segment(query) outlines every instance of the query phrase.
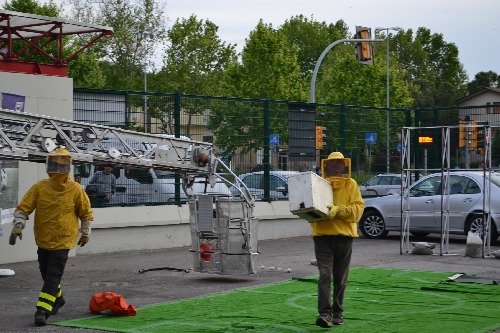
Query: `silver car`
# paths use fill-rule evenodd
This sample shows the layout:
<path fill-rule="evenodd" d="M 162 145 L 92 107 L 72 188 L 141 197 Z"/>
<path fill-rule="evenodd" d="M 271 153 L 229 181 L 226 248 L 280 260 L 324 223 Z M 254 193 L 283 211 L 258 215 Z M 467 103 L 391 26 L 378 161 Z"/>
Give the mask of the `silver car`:
<path fill-rule="evenodd" d="M 380 174 L 371 178 L 366 182 L 362 183 L 359 187 L 363 197 L 369 197 L 384 196 L 384 195 L 400 193 L 402 184 L 402 179 L 401 174 Z"/>
<path fill-rule="evenodd" d="M 294 171 L 270 171 L 269 181 L 270 183 L 270 199 L 284 199 L 288 198 L 288 177 L 299 172 Z M 264 199 L 264 171 L 258 171 L 240 175 L 239 177 L 243 183 L 247 186 L 250 192 L 255 199 Z M 239 196 L 240 192 L 234 186 L 230 188 L 232 195 Z"/>
<path fill-rule="evenodd" d="M 441 233 L 442 200 L 447 197 L 442 195 L 442 176 L 440 172 L 426 176 L 410 186 L 408 190 L 404 192 L 403 197 L 399 194 L 382 197 L 366 199 L 364 213 L 360 220 L 359 225 L 360 230 L 365 237 L 373 239 L 384 238 L 391 231 L 400 231 L 401 227 L 402 208 L 410 213 L 410 234 L 417 236 L 423 236 L 433 233 Z M 492 172 L 490 178 L 486 172 L 486 180 L 482 172 L 464 171 L 450 173 L 449 185 L 445 193 L 449 193 L 449 210 L 446 204 L 442 211 L 449 211 L 449 233 L 467 235 L 469 230 L 476 233 L 483 233 L 483 202 L 485 187 L 491 183 L 491 241 L 497 240 L 500 223 L 500 173 Z"/>

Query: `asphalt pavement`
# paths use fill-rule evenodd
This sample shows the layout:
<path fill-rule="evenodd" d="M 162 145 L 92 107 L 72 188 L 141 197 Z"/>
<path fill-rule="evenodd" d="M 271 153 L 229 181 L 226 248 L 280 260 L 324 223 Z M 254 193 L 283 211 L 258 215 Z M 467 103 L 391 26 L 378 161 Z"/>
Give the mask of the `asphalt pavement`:
<path fill-rule="evenodd" d="M 88 306 L 91 296 L 96 292 L 109 291 L 122 295 L 128 303 L 138 308 L 143 306 L 265 284 L 288 280 L 294 277 L 301 277 L 317 275 L 317 268 L 309 262 L 314 258 L 312 237 L 298 237 L 285 239 L 260 241 L 257 259 L 258 273 L 248 276 L 225 276 L 195 272 L 191 269 L 193 264 L 192 255 L 187 247 L 156 250 L 122 252 L 93 255 L 81 255 L 69 259 L 61 285 L 67 303 L 57 315 L 49 318 L 49 322 L 85 317 L 91 315 Z M 398 233 L 392 233 L 386 240 L 372 240 L 361 238 L 355 240 L 351 267 L 361 266 L 365 267 L 411 269 L 463 273 L 500 280 L 500 260 L 492 258 L 478 258 L 464 257 L 466 236 L 452 236 L 447 250 L 440 255 L 438 235 L 411 240 L 438 243 L 433 255 L 400 254 L 400 242 Z M 0 265 L 0 269 L 11 269 L 15 271 L 15 276 L 0 279 L 0 333 L 24 332 L 93 333 L 105 331 L 61 327 L 49 325 L 42 327 L 34 327 L 35 304 L 42 284 L 36 261 Z M 500 250 L 500 245 L 491 246 L 491 251 Z"/>

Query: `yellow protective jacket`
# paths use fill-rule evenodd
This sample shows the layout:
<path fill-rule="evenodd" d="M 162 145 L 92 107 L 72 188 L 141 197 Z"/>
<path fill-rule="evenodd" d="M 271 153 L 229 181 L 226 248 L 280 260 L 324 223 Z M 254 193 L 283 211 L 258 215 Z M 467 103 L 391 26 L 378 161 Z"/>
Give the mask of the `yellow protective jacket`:
<path fill-rule="evenodd" d="M 339 212 L 334 219 L 328 219 L 310 223 L 312 228 L 312 236 L 335 235 L 340 235 L 352 237 L 358 237 L 357 226 L 364 210 L 364 203 L 357 183 L 353 178 L 348 178 L 344 180 L 337 181 L 335 185 L 332 184 L 334 203 L 341 208 Z"/>
<path fill-rule="evenodd" d="M 52 250 L 71 249 L 75 247 L 78 239 L 79 231 L 79 227 L 78 218 L 82 221 L 93 221 L 93 214 L 89 199 L 81 185 L 71 180 L 69 174 L 49 174 L 49 178 L 40 181 L 33 185 L 24 196 L 16 208 L 16 211 L 23 211 L 28 217 L 35 209 L 34 226 L 35 241 L 38 247 L 48 250 Z"/>

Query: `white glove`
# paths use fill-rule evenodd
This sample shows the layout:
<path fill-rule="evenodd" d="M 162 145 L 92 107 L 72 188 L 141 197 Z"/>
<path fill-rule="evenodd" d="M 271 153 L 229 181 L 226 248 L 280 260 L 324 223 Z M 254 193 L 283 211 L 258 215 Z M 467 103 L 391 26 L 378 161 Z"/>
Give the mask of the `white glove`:
<path fill-rule="evenodd" d="M 18 210 L 14 212 L 14 217 L 13 226 L 19 226 L 23 228 L 24 229 L 26 222 L 26 221 L 28 218 L 28 216 L 23 212 L 19 210 Z"/>
<path fill-rule="evenodd" d="M 91 233 L 91 222 L 93 221 L 82 221 L 81 224 L 80 232 L 82 233 L 82 237 L 83 236 L 89 237 Z"/>

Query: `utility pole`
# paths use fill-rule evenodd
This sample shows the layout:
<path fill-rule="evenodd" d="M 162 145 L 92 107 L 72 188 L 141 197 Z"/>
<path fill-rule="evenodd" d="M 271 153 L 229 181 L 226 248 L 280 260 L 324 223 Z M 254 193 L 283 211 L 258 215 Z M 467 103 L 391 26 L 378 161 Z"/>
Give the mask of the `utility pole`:
<path fill-rule="evenodd" d="M 145 47 L 144 60 L 144 70 L 143 68 L 144 74 L 144 121 L 143 119 L 144 131 L 146 133 L 148 133 L 148 114 L 147 93 L 147 89 L 148 91 L 147 84 L 147 48 L 146 43 L 144 43 Z M 144 31 L 143 35 L 144 37 L 144 41 L 146 41 L 148 37 L 149 33 Z"/>
<path fill-rule="evenodd" d="M 387 106 L 386 114 L 386 172 L 390 174 L 390 115 L 389 111 L 390 105 L 390 61 L 389 34 L 389 30 L 393 30 L 398 31 L 402 29 L 399 27 L 386 27 L 388 28 L 377 27 L 375 30 L 376 33 L 385 29 L 386 33 L 386 108 Z"/>

